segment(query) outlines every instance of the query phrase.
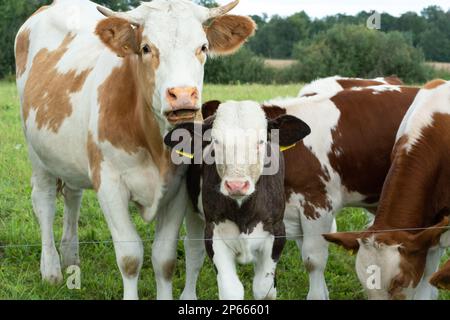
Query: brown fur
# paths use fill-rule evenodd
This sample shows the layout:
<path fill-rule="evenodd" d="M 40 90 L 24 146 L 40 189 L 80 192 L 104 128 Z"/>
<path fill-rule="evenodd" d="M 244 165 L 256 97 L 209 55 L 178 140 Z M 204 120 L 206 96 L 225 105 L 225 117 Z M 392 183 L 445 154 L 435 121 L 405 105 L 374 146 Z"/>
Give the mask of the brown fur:
<path fill-rule="evenodd" d="M 354 78 L 342 79 L 338 79 L 337 82 L 341 85 L 343 89 L 347 89 L 357 87 L 365 87 L 383 85 L 389 84 L 392 85 L 403 85 L 404 83 L 398 77 L 394 76 L 393 76 L 382 78 L 387 82 L 385 83 L 379 81 L 368 79 L 360 79 Z"/>
<path fill-rule="evenodd" d="M 242 16 L 230 15 L 225 15 L 215 19 L 209 26 L 205 26 L 205 29 L 209 43 L 211 52 L 217 54 L 221 54 L 225 55 L 234 53 L 246 40 L 249 37 L 253 35 L 256 29 L 256 24 L 251 18 Z"/>
<path fill-rule="evenodd" d="M 31 30 L 27 28 L 20 32 L 17 38 L 16 47 L 16 77 L 19 78 L 23 75 L 26 70 L 26 68 L 29 52 L 30 40 L 30 36 Z"/>
<path fill-rule="evenodd" d="M 94 190 L 98 191 L 100 187 L 101 183 L 101 164 L 104 160 L 102 152 L 95 142 L 91 132 L 88 133 L 87 148 L 88 156 L 92 182 L 93 184 Z"/>
<path fill-rule="evenodd" d="M 56 65 L 67 51 L 70 44 L 74 39 L 76 35 L 68 34 L 58 48 L 53 51 L 48 51 L 48 49 L 42 49 L 34 57 L 29 76 L 24 89 L 23 114 L 23 118 L 26 123 L 31 109 L 36 110 L 36 122 L 39 129 L 46 127 L 56 133 L 57 133 L 64 120 L 72 114 L 72 106 L 70 100 L 70 95 L 80 91 L 92 69 L 88 69 L 81 72 L 73 70 L 66 73 L 62 73 L 58 72 Z"/>
<path fill-rule="evenodd" d="M 115 17 L 111 17 L 103 20 L 98 23 L 95 33 L 99 36 L 103 43 L 120 57 L 124 57 L 132 53 L 138 54 L 140 51 L 140 47 L 142 40 L 142 27 L 134 28 L 132 26 L 127 20 Z"/>
<path fill-rule="evenodd" d="M 106 141 L 130 154 L 136 153 L 141 149 L 147 150 L 163 176 L 167 171 L 169 163 L 169 153 L 164 147 L 159 127 L 153 113 L 150 98 L 154 90 L 154 74 L 156 70 L 158 59 L 152 59 L 149 65 L 143 62 L 141 57 L 135 56 L 129 56 L 124 59 L 123 65 L 114 69 L 111 74 L 99 88 L 98 95 L 100 108 L 99 125 L 99 142 Z M 146 88 L 147 99 L 142 92 Z M 139 68 L 135 65 L 139 63 Z"/>
<path fill-rule="evenodd" d="M 425 83 L 424 89 L 428 89 L 429 90 L 434 89 L 446 83 L 446 81 L 441 79 L 436 79 L 431 81 L 426 84 Z"/>
<path fill-rule="evenodd" d="M 333 142 L 332 151 L 329 155 L 331 166 L 341 175 L 343 185 L 350 191 L 358 192 L 365 195 L 369 198 L 379 196 L 387 173 L 390 166 L 390 155 L 395 142 L 396 133 L 404 115 L 413 101 L 419 89 L 415 88 L 401 87 L 402 93 L 395 91 L 386 91 L 374 96 L 372 88 L 359 91 L 343 91 L 331 99 L 338 107 L 341 113 L 341 117 L 338 124 L 338 129 L 333 132 Z"/>
<path fill-rule="evenodd" d="M 175 271 L 176 265 L 176 260 L 171 260 L 173 261 L 169 261 L 164 264 L 163 269 L 164 274 L 163 275 L 166 280 L 171 280 Z"/>
<path fill-rule="evenodd" d="M 446 290 L 450 290 L 450 261 L 448 261 L 445 266 L 436 273 L 434 274 L 430 280 L 430 283 L 438 288 Z"/>
<path fill-rule="evenodd" d="M 133 278 L 137 276 L 139 271 L 140 265 L 139 259 L 135 257 L 127 257 L 129 256 L 122 258 L 122 270 L 127 277 Z"/>

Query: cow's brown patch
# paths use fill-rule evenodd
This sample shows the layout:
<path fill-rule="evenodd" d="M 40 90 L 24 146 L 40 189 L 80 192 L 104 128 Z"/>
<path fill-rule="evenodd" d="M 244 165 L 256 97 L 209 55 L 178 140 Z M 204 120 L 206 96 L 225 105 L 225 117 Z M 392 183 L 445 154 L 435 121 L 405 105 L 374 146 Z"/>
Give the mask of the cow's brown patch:
<path fill-rule="evenodd" d="M 402 87 L 401 92 L 395 91 L 386 91 L 375 94 L 372 89 L 366 89 L 359 91 L 345 90 L 332 97 L 331 101 L 337 106 L 341 114 L 337 128 L 332 132 L 333 142 L 332 149 L 329 155 L 330 164 L 341 176 L 343 185 L 350 191 L 357 192 L 368 197 L 379 197 L 387 173 L 390 167 L 390 156 L 395 142 L 396 134 L 404 115 L 414 100 L 419 88 Z"/>
<path fill-rule="evenodd" d="M 60 73 L 57 69 L 57 65 L 60 60 L 67 51 L 70 44 L 74 39 L 76 35 L 68 34 L 58 48 L 53 51 L 47 49 L 43 49 L 38 52 L 33 60 L 29 75 L 24 89 L 23 116 L 25 123 L 28 118 L 29 114 L 32 109 L 36 111 L 36 123 L 38 128 L 41 129 L 45 127 L 56 133 L 61 126 L 64 120 L 72 114 L 72 106 L 70 100 L 70 95 L 80 91 L 92 69 L 81 71 L 72 70 L 66 73 Z"/>
<path fill-rule="evenodd" d="M 448 261 L 445 266 L 436 273 L 434 274 L 430 280 L 430 283 L 439 289 L 450 290 L 450 261 Z"/>
<path fill-rule="evenodd" d="M 134 257 L 127 256 L 122 258 L 122 262 L 121 267 L 122 265 L 122 270 L 126 276 L 133 278 L 137 276 L 139 271 L 140 266 L 140 262 L 138 258 Z"/>
<path fill-rule="evenodd" d="M 98 101 L 100 109 L 98 138 L 100 142 L 108 141 L 115 147 L 121 149 L 130 154 L 136 153 L 143 149 L 148 151 L 163 177 L 166 173 L 170 162 L 169 153 L 164 146 L 159 126 L 152 109 L 152 100 L 155 84 L 154 77 L 159 60 L 155 58 L 144 62 L 142 56 L 127 56 L 120 67 L 113 69 L 110 75 L 98 89 Z"/>
<path fill-rule="evenodd" d="M 434 89 L 446 83 L 448 83 L 444 80 L 440 79 L 436 79 L 431 81 L 426 84 L 425 83 L 424 89 L 428 89 L 429 90 Z"/>
<path fill-rule="evenodd" d="M 231 54 L 237 50 L 246 40 L 250 36 L 254 35 L 256 28 L 256 23 L 251 18 L 242 16 L 230 15 L 225 15 L 215 19 L 209 26 L 205 26 L 205 30 L 209 43 L 211 52 L 218 54 Z"/>
<path fill-rule="evenodd" d="M 176 264 L 176 260 L 172 260 L 167 262 L 166 262 L 163 267 L 163 275 L 166 280 L 171 280 L 175 271 Z"/>
<path fill-rule="evenodd" d="M 91 132 L 88 133 L 87 148 L 88 156 L 91 173 L 91 177 L 94 189 L 94 190 L 98 191 L 100 187 L 101 183 L 101 164 L 104 160 L 102 152 L 94 140 Z"/>
<path fill-rule="evenodd" d="M 31 30 L 27 28 L 26 28 L 20 32 L 17 38 L 16 45 L 16 77 L 19 78 L 23 75 L 26 70 L 26 67 L 28 59 L 30 43 L 30 36 Z"/>

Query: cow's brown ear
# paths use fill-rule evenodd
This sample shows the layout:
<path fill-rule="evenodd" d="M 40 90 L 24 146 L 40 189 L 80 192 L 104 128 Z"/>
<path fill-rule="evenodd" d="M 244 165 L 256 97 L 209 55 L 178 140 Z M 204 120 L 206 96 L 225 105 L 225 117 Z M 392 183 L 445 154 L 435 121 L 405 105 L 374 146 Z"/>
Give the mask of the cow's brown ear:
<path fill-rule="evenodd" d="M 206 119 L 216 114 L 217 110 L 219 107 L 221 103 L 220 101 L 216 100 L 211 100 L 213 101 L 209 101 L 203 104 L 202 109 L 203 120 L 204 119 Z"/>
<path fill-rule="evenodd" d="M 437 272 L 431 277 L 430 282 L 432 285 L 440 289 L 450 290 L 450 261 L 448 261 L 444 267 L 439 271 Z"/>
<path fill-rule="evenodd" d="M 293 116 L 289 115 L 285 115 L 272 120 L 270 120 L 268 124 L 268 129 L 273 141 L 275 133 L 271 130 L 278 130 L 279 144 L 281 146 L 290 146 L 300 141 L 304 138 L 311 133 L 311 129 L 306 123 L 299 119 Z"/>
<path fill-rule="evenodd" d="M 140 51 L 140 45 L 142 38 L 142 29 L 139 27 L 134 27 L 125 19 L 114 17 L 110 17 L 99 22 L 96 28 L 96 33 L 104 44 L 119 56 L 124 57 L 131 54 L 138 54 Z"/>
<path fill-rule="evenodd" d="M 417 249 L 427 249 L 431 247 L 440 243 L 441 241 L 441 237 L 447 232 L 449 232 L 449 217 L 444 217 L 441 222 L 415 235 L 410 240 L 410 244 Z"/>
<path fill-rule="evenodd" d="M 209 43 L 209 49 L 211 53 L 219 55 L 225 55 L 234 53 L 250 36 L 254 35 L 256 28 L 255 22 L 249 17 L 233 15 L 225 15 L 215 19 L 209 26 L 205 26 L 205 29 Z"/>
<path fill-rule="evenodd" d="M 323 237 L 329 242 L 331 242 L 341 246 L 348 250 L 355 252 L 359 250 L 360 245 L 357 239 L 361 237 L 361 235 L 353 233 L 332 233 L 330 234 L 324 234 Z"/>

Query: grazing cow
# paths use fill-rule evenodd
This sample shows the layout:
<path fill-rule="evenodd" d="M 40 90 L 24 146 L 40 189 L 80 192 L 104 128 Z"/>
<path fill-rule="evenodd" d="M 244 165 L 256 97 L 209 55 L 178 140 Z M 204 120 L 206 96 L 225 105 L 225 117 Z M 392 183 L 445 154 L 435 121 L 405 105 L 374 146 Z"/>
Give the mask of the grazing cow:
<path fill-rule="evenodd" d="M 382 78 L 382 77 L 373 79 L 351 78 L 342 77 L 338 76 L 324 78 L 313 81 L 309 84 L 304 86 L 300 91 L 298 95 L 300 97 L 309 97 L 314 96 L 318 94 L 329 94 L 332 92 L 335 94 L 343 90 L 353 88 L 374 86 L 385 85 L 403 85 L 403 83 L 398 77 L 394 76 L 386 77 Z"/>
<path fill-rule="evenodd" d="M 448 261 L 444 267 L 439 271 L 432 276 L 430 280 L 430 283 L 439 289 L 450 290 L 450 261 Z"/>
<path fill-rule="evenodd" d="M 198 133 L 198 137 L 211 130 L 210 136 L 206 138 L 208 142 L 203 144 L 202 152 L 196 154 L 214 154 L 214 160 L 197 167 L 187 178 L 192 201 L 197 209 L 201 211 L 205 219 L 206 251 L 216 266 L 220 300 L 235 300 L 244 298 L 244 289 L 236 273 L 236 261 L 242 264 L 255 263 L 255 276 L 253 282 L 254 299 L 276 299 L 276 287 L 275 278 L 276 266 L 286 241 L 283 220 L 285 207 L 284 178 L 284 162 L 279 146 L 289 146 L 298 142 L 310 133 L 310 128 L 302 121 L 292 116 L 284 115 L 272 120 L 268 121 L 264 112 L 258 103 L 249 101 L 222 103 L 218 109 L 215 117 L 208 118 Z M 195 137 L 195 123 L 183 123 L 166 136 L 166 144 L 180 151 L 177 145 L 182 145 L 175 135 L 180 136 L 179 129 L 188 129 L 190 133 L 188 148 L 191 148 L 191 137 Z M 278 165 L 273 172 L 262 173 L 269 157 L 275 157 Z M 278 136 L 279 142 L 271 140 L 274 136 Z"/>
<path fill-rule="evenodd" d="M 296 241 L 302 253 L 302 257 L 310 280 L 308 299 L 329 299 L 328 291 L 325 280 L 324 273 L 328 257 L 328 244 L 321 235 L 335 229 L 334 220 L 336 213 L 346 206 L 355 206 L 364 207 L 371 211 L 375 210 L 385 178 L 390 167 L 390 157 L 395 141 L 395 136 L 403 117 L 420 89 L 401 86 L 384 85 L 364 88 L 348 89 L 335 94 L 296 98 L 269 102 L 263 108 L 269 118 L 273 119 L 286 114 L 291 115 L 303 120 L 311 127 L 312 133 L 294 147 L 284 152 L 286 167 L 285 189 L 287 202 L 284 221 L 288 238 Z M 204 251 L 202 244 L 195 240 L 203 237 L 203 222 L 198 214 L 188 213 L 186 217 L 187 237 L 185 242 L 187 263 L 186 286 L 182 298 L 189 299 L 196 299 L 196 281 L 202 264 Z M 214 114 L 219 102 L 214 101 L 204 105 L 203 112 L 206 116 Z"/>
<path fill-rule="evenodd" d="M 17 84 L 20 97 L 24 132 L 29 146 L 29 155 L 32 165 L 32 203 L 40 224 L 42 241 L 41 272 L 44 280 L 54 283 L 62 280 L 60 261 L 54 242 L 53 227 L 58 178 L 64 183 L 65 206 L 64 230 L 60 248 L 63 266 L 79 264 L 77 227 L 82 190 L 93 188 L 96 192 L 114 241 L 117 262 L 123 279 L 125 299 L 138 299 L 137 283 L 143 260 L 143 244 L 130 218 L 128 207 L 130 200 L 137 204 L 145 220 L 149 221 L 156 217 L 157 223 L 152 255 L 159 299 L 172 299 L 172 275 L 175 264 L 178 232 L 186 210 L 187 194 L 184 181 L 186 168 L 171 166 L 169 154 L 163 142 L 163 134 L 180 122 L 193 119 L 199 115 L 204 69 L 208 51 L 214 54 L 233 53 L 255 31 L 255 24 L 250 18 L 225 14 L 238 4 L 238 0 L 220 8 L 208 9 L 185 0 L 157 0 L 143 3 L 135 9 L 125 13 L 117 13 L 86 0 L 56 0 L 51 6 L 42 8 L 21 27 L 16 40 Z"/>
<path fill-rule="evenodd" d="M 438 267 L 443 247 L 450 246 L 448 229 L 450 209 L 450 194 L 449 189 L 450 170 L 448 166 L 450 159 L 450 82 L 436 80 L 429 83 L 420 91 L 401 124 L 392 157 L 392 165 L 386 180 L 373 226 L 363 233 L 341 233 L 324 235 L 327 240 L 338 244 L 349 250 L 358 251 L 356 262 L 356 269 L 358 276 L 370 299 L 431 299 L 437 297 L 437 290 L 428 283 L 429 279 Z"/>

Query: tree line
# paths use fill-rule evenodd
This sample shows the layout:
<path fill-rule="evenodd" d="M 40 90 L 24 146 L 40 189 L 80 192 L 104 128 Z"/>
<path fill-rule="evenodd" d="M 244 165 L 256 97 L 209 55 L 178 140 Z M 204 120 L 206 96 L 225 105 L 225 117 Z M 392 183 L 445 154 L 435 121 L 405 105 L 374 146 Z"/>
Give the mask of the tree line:
<path fill-rule="evenodd" d="M 385 13 L 381 14 L 381 30 L 371 30 L 366 27 L 366 21 L 372 13 L 363 11 L 353 16 L 340 14 L 319 19 L 312 18 L 302 11 L 286 17 L 264 15 L 260 16 L 252 16 L 258 26 L 256 34 L 243 49 L 233 56 L 222 58 L 209 59 L 206 71 L 206 81 L 212 83 L 251 82 L 274 83 L 305 82 L 319 77 L 337 74 L 345 76 L 354 76 L 367 77 L 396 74 L 409 82 L 422 82 L 435 75 L 433 70 L 425 65 L 424 61 L 450 62 L 450 10 L 446 11 L 436 6 L 428 6 L 420 14 L 409 12 L 397 17 Z M 14 39 L 17 31 L 26 19 L 41 6 L 50 4 L 53 0 L 1 0 L 0 8 L 0 79 L 14 74 Z M 138 5 L 141 0 L 97 0 L 96 2 L 115 10 L 128 10 Z M 280 59 L 291 59 L 297 62 L 289 68 L 280 70 L 269 67 L 264 62 L 265 58 Z M 200 4 L 210 7 L 218 5 L 214 0 L 196 0 Z"/>

